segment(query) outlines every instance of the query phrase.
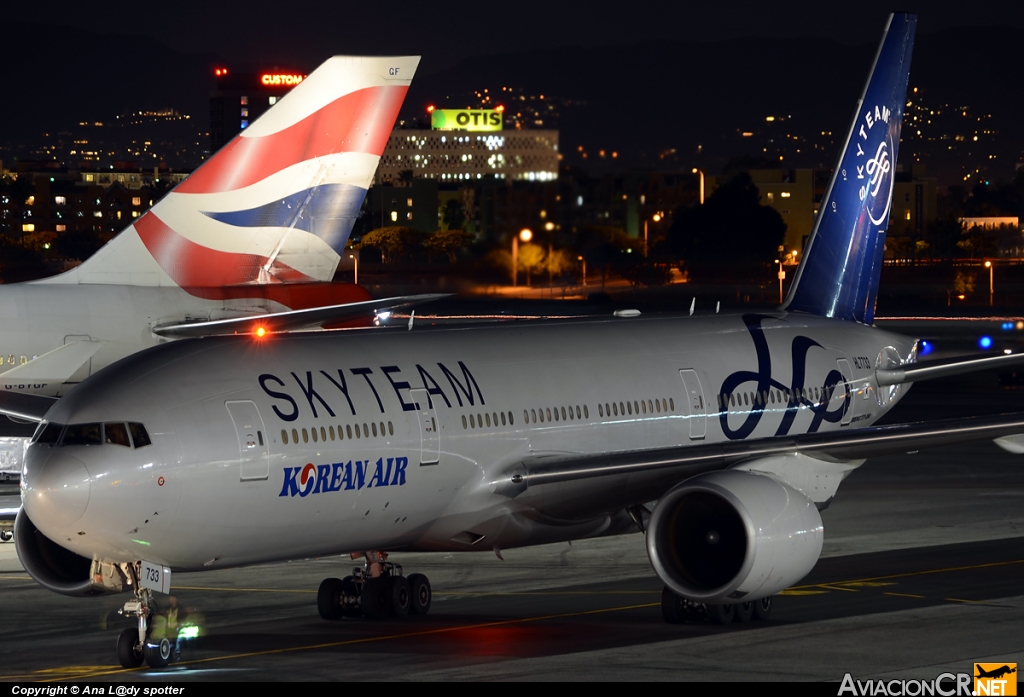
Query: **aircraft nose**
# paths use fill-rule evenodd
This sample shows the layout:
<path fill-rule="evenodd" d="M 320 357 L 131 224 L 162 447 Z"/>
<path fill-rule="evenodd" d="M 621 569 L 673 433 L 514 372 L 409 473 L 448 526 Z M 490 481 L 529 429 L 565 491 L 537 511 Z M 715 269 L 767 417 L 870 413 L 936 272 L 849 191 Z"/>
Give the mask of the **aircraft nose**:
<path fill-rule="evenodd" d="M 52 525 L 69 525 L 80 519 L 85 512 L 90 499 L 90 475 L 84 463 L 58 448 L 47 448 L 33 453 L 31 448 L 26 458 L 23 485 L 23 504 L 29 517 L 39 526 Z"/>

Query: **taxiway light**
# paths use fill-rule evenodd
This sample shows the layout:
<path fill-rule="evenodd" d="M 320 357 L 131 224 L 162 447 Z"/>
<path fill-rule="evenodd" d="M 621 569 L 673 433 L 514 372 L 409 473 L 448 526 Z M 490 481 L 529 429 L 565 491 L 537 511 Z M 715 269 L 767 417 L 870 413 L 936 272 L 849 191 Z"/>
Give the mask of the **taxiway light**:
<path fill-rule="evenodd" d="M 992 347 L 993 342 L 990 336 L 983 336 L 979 338 L 978 343 L 979 347 L 986 350 Z"/>

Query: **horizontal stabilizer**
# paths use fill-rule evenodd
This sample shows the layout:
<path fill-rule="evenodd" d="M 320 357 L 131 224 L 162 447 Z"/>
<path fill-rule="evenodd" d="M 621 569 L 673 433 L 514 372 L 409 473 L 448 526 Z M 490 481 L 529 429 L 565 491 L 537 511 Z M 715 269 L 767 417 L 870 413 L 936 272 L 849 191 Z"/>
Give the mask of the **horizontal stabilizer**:
<path fill-rule="evenodd" d="M 962 357 L 933 361 L 921 364 L 913 364 L 896 368 L 876 370 L 876 376 L 879 386 L 895 385 L 945 377 L 987 369 L 1024 365 L 1024 353 L 1005 355 L 989 355 L 974 357 Z"/>
<path fill-rule="evenodd" d="M 23 394 L 4 390 L 0 390 L 0 413 L 9 417 L 25 421 L 37 422 L 42 421 L 46 413 L 58 400 L 57 398 L 38 395 Z"/>
<path fill-rule="evenodd" d="M 445 297 L 451 294 L 421 294 L 419 295 L 401 296 L 328 306 L 234 318 L 160 325 L 152 329 L 153 333 L 166 338 L 181 338 L 253 333 L 262 328 L 266 332 L 286 332 L 314 328 L 327 324 L 335 323 L 429 302 Z"/>
<path fill-rule="evenodd" d="M 64 345 L 0 374 L 0 388 L 18 390 L 17 386 L 5 387 L 15 382 L 20 384 L 39 383 L 62 384 L 69 379 L 103 346 L 103 342 L 93 341 L 75 341 Z"/>

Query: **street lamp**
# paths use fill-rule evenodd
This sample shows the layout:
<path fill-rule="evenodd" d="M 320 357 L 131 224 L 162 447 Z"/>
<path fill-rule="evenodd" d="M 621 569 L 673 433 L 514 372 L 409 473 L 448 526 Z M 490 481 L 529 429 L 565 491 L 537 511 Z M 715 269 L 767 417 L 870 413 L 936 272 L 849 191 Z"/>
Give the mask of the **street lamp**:
<path fill-rule="evenodd" d="M 993 281 L 993 266 L 991 261 L 986 261 L 984 264 L 985 267 L 989 269 L 990 291 L 989 296 L 990 302 L 990 306 L 994 305 L 993 304 L 993 294 L 994 290 Z"/>
<path fill-rule="evenodd" d="M 581 254 L 577 259 L 582 262 L 582 285 L 585 290 L 586 283 L 586 260 Z"/>
<path fill-rule="evenodd" d="M 530 229 L 525 228 L 520 231 L 518 235 L 514 236 L 512 242 L 512 273 L 513 287 L 517 287 L 518 244 L 521 239 L 523 243 L 528 243 L 532 238 L 533 233 Z"/>
<path fill-rule="evenodd" d="M 695 167 L 692 169 L 692 173 L 700 175 L 699 198 L 701 204 L 703 204 L 705 196 L 704 197 L 705 188 L 704 175 L 703 171 L 699 170 L 699 169 Z"/>
<path fill-rule="evenodd" d="M 648 221 L 645 217 L 644 222 L 644 250 L 643 254 L 646 257 L 648 253 Z M 655 213 L 652 217 L 653 222 L 657 223 L 662 219 L 662 215 L 659 213 Z"/>
<path fill-rule="evenodd" d="M 354 284 L 358 286 L 358 258 L 353 254 L 348 255 L 354 262 Z"/>

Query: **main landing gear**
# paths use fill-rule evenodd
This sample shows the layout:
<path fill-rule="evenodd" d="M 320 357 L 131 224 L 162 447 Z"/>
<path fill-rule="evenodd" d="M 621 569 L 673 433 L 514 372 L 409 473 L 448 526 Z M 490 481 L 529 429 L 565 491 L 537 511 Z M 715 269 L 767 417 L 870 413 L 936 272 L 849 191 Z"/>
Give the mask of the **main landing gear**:
<path fill-rule="evenodd" d="M 324 579 L 319 588 L 317 598 L 318 611 L 322 619 L 336 621 L 344 617 L 355 618 L 364 616 L 370 619 L 383 619 L 389 617 L 404 617 L 408 615 L 424 615 L 429 611 L 432 598 L 430 583 L 424 574 L 413 574 L 404 577 L 401 565 L 386 561 L 388 555 L 383 552 L 366 552 L 364 568 L 353 568 L 353 574 L 342 579 L 332 578 Z"/>
<path fill-rule="evenodd" d="M 765 621 L 770 618 L 773 602 L 771 596 L 738 604 L 709 604 L 699 603 L 683 598 L 667 587 L 663 587 L 661 605 L 663 617 L 667 623 L 678 624 L 690 621 L 699 621 L 708 620 L 716 624 L 726 625 L 734 621 L 744 623 L 753 619 Z"/>
<path fill-rule="evenodd" d="M 163 668 L 180 658 L 175 641 L 168 635 L 166 624 L 165 618 L 157 614 L 156 602 L 151 591 L 139 585 L 140 571 L 139 563 L 124 566 L 134 592 L 134 599 L 126 602 L 119 614 L 137 617 L 137 627 L 123 629 L 117 640 L 117 653 L 120 664 L 125 668 L 137 668 L 144 662 L 151 668 Z"/>

